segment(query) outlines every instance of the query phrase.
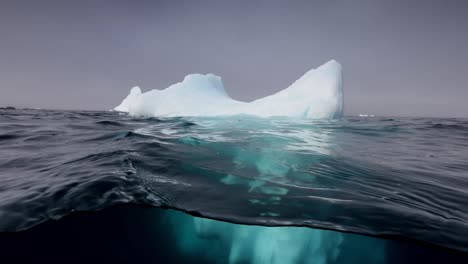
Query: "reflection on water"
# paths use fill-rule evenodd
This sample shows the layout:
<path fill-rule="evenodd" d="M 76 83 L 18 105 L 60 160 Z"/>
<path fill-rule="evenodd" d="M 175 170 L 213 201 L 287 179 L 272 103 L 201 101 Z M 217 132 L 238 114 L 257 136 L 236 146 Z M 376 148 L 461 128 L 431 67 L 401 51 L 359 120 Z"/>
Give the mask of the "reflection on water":
<path fill-rule="evenodd" d="M 191 164 L 196 164 L 214 171 L 233 171 L 237 174 L 228 173 L 219 180 L 224 184 L 244 188 L 246 192 L 258 194 L 259 199 L 249 199 L 250 203 L 266 207 L 264 212 L 260 213 L 260 217 L 273 218 L 281 215 L 273 209 L 287 204 L 282 204 L 282 196 L 287 195 L 290 187 L 313 188 L 315 177 L 310 171 L 311 167 L 320 162 L 320 157 L 333 155 L 330 142 L 333 142 L 333 135 L 327 131 L 307 126 L 307 130 L 300 126 L 304 121 L 293 124 L 267 124 L 248 119 L 239 120 L 233 119 L 204 119 L 197 122 L 199 130 L 206 129 L 207 133 L 198 130 L 196 134 L 181 135 L 173 131 L 163 131 L 169 136 L 177 136 L 183 144 L 194 146 L 198 150 L 203 149 L 207 153 L 219 153 L 224 160 L 218 163 L 211 159 L 209 165 L 204 161 L 193 160 Z M 356 235 L 302 227 L 271 227 L 235 224 L 203 218 L 197 218 L 172 210 L 167 216 L 179 250 L 188 257 L 197 258 L 201 254 L 214 263 L 288 264 L 293 263 L 385 263 L 385 241 Z M 237 130 L 231 133 L 227 132 L 234 126 Z M 226 165 L 226 157 L 230 157 L 231 163 Z M 225 167 L 213 168 L 221 163 Z M 284 127 L 281 131 L 271 128 Z M 272 120 L 277 123 L 285 122 L 281 120 Z"/>
<path fill-rule="evenodd" d="M 419 241 L 466 252 L 468 223 L 466 162 L 468 121 L 449 119 L 371 119 L 353 118 L 331 121 L 318 121 L 271 118 L 266 119 L 241 116 L 225 118 L 155 118 L 143 119 L 107 112 L 25 111 L 0 112 L 1 141 L 0 156 L 0 231 L 15 231 L 24 230 L 51 219 L 58 219 L 76 211 L 97 211 L 118 204 L 135 204 L 176 209 L 209 218 L 237 223 L 287 227 L 283 229 L 260 229 L 249 226 L 229 225 L 204 219 L 183 221 L 173 229 L 172 220 L 163 225 L 161 221 L 172 217 L 144 217 L 116 215 L 106 221 L 104 227 L 125 217 L 128 221 L 130 237 L 139 245 L 142 237 L 154 242 L 143 243 L 154 252 L 161 254 L 161 243 L 175 247 L 168 251 L 185 256 L 181 242 L 193 236 L 196 243 L 185 242 L 191 248 L 204 243 L 207 237 L 223 246 L 221 259 L 233 262 L 256 261 L 294 262 L 298 259 L 315 259 L 331 262 L 349 261 L 356 252 L 366 252 L 365 258 L 374 258 L 374 254 L 354 248 L 367 242 L 353 242 L 352 236 L 309 229 L 297 229 L 290 226 L 304 226 Z M 34 245 L 38 245 L 68 221 L 44 225 L 15 237 L 30 236 L 39 230 L 49 230 Z M 70 229 L 62 229 L 56 241 L 74 242 L 73 237 L 81 237 L 82 233 L 70 233 Z M 82 240 L 96 239 L 96 234 L 86 231 L 93 223 L 75 225 L 71 228 L 89 235 Z M 395 257 L 387 242 L 382 250 L 372 249 L 376 256 Z M 149 218 L 143 229 L 154 228 L 150 233 L 134 231 L 140 225 L 131 223 Z M 125 236 L 117 225 L 103 237 Z M 108 239 L 103 239 L 101 244 L 122 248 Z M 96 217 L 102 219 L 109 214 L 100 212 Z M 276 249 L 290 247 L 286 254 Z M 275 237 L 281 237 L 279 241 L 269 242 Z M 77 219 L 75 215 L 66 219 Z"/>

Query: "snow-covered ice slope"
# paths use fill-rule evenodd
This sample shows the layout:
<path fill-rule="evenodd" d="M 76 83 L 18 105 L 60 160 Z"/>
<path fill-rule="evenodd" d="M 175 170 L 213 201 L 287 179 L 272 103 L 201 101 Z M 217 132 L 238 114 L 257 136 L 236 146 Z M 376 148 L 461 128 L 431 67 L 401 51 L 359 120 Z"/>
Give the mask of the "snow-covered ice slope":
<path fill-rule="evenodd" d="M 197 74 L 187 75 L 182 82 L 174 84 L 163 90 L 153 90 L 143 93 L 139 87 L 134 87 L 126 98 L 113 110 L 125 112 L 137 116 L 220 116 L 244 114 L 263 117 L 282 116 L 305 118 L 337 118 L 343 115 L 342 66 L 337 62 L 332 60 L 317 68 L 309 71 L 287 88 L 275 94 L 250 102 L 243 102 L 232 99 L 225 91 L 220 77 L 210 74 L 205 75 Z"/>

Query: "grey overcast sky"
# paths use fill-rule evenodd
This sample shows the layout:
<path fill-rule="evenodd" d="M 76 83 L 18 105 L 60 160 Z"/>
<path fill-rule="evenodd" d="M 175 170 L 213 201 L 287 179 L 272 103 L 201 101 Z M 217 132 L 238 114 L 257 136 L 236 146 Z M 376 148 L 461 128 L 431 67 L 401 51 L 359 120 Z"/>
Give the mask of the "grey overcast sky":
<path fill-rule="evenodd" d="M 468 117 L 468 0 L 316 0 L 304 1 L 253 0 L 209 1 L 145 0 L 73 0 L 0 0 L 0 105 L 62 109 L 107 110 L 119 104 L 133 86 L 138 85 L 145 91 L 156 88 L 161 89 L 181 80 L 188 73 L 214 73 L 222 77 L 227 91 L 235 99 L 250 101 L 278 91 L 285 88 L 305 72 L 334 58 L 344 66 L 345 114 L 371 113 L 376 115 L 403 116 Z"/>

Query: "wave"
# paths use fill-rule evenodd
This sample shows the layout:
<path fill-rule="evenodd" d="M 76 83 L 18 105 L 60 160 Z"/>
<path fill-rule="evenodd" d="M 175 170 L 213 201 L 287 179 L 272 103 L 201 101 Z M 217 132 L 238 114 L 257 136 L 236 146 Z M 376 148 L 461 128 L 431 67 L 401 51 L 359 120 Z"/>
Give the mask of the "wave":
<path fill-rule="evenodd" d="M 19 135 L 1 140 L 0 160 L 0 231 L 24 230 L 48 220 L 60 218 L 74 211 L 100 210 L 116 204 L 135 204 L 176 209 L 195 215 L 236 223 L 269 226 L 302 226 L 401 239 L 416 240 L 465 251 L 468 213 L 464 204 L 468 197 L 468 182 L 465 176 L 467 149 L 461 147 L 467 139 L 456 133 L 448 134 L 443 138 L 428 122 L 450 122 L 446 120 L 383 119 L 379 118 L 368 119 L 350 118 L 331 121 L 319 121 L 272 118 L 265 119 L 242 116 L 226 118 L 155 118 L 141 119 L 117 113 L 31 111 L 23 115 L 17 113 L 18 122 L 0 115 L 0 123 L 4 134 Z"/>

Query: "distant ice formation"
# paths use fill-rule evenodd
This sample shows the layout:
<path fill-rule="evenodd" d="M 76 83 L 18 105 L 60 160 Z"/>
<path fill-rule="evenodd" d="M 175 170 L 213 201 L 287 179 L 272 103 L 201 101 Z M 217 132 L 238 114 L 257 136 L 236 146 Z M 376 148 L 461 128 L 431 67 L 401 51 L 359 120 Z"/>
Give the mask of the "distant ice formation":
<path fill-rule="evenodd" d="M 165 117 L 184 116 L 222 116 L 243 114 L 264 117 L 282 116 L 304 118 L 338 118 L 342 116 L 343 108 L 342 67 L 338 62 L 332 60 L 317 68 L 309 71 L 287 88 L 275 94 L 250 102 L 243 102 L 232 99 L 225 91 L 220 77 L 212 74 L 191 74 L 186 76 L 183 81 L 172 85 L 164 90 L 153 90 L 143 93 L 139 87 L 132 88 L 129 95 L 114 110 L 128 113 L 135 116 L 161 116 Z"/>

